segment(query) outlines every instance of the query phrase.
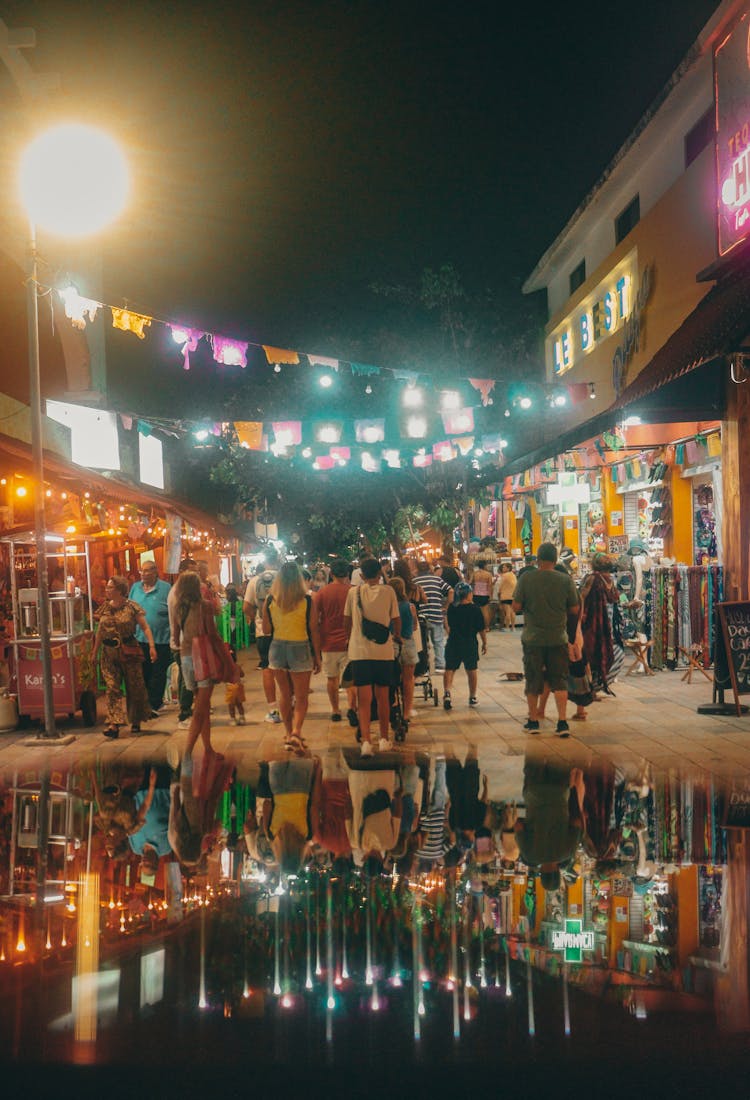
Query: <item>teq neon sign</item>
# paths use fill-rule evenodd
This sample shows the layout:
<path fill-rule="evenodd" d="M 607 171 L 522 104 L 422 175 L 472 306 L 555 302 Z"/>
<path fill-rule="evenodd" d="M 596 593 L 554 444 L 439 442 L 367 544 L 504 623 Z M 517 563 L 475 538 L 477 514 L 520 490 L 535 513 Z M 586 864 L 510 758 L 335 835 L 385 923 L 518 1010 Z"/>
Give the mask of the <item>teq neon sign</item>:
<path fill-rule="evenodd" d="M 594 951 L 594 931 L 583 931 L 581 919 L 565 919 L 565 931 L 557 930 L 552 931 L 552 950 L 562 950 L 565 963 L 574 962 L 579 963 L 583 961 L 583 951 Z"/>

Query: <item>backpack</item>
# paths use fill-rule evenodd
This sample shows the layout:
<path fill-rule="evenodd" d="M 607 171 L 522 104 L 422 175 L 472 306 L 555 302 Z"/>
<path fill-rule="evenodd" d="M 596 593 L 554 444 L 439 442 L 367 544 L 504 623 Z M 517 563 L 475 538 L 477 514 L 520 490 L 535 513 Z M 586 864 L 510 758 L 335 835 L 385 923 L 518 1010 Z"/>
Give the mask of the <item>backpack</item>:
<path fill-rule="evenodd" d="M 265 603 L 270 593 L 275 575 L 274 571 L 267 570 L 257 576 L 255 587 L 255 602 L 258 616 L 262 618 Z"/>

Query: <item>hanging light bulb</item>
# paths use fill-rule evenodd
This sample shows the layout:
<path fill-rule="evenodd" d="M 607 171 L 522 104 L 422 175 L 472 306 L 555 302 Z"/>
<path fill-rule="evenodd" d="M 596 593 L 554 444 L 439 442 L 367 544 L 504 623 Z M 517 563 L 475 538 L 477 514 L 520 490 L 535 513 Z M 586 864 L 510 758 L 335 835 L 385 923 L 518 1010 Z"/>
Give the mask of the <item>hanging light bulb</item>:
<path fill-rule="evenodd" d="M 368 383 L 366 387 L 365 392 L 367 395 L 371 395 L 373 391 L 370 383 Z"/>

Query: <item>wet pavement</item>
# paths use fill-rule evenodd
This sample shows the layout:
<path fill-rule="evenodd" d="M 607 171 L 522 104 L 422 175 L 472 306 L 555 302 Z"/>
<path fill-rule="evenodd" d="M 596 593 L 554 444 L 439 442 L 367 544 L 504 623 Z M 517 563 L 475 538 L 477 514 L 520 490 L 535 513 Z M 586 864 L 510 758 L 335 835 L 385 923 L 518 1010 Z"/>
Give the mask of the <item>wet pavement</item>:
<path fill-rule="evenodd" d="M 230 724 L 221 684 L 215 691 L 211 741 L 226 762 L 208 809 L 223 824 L 209 862 L 180 874 L 168 855 L 150 877 L 132 852 L 123 860 L 109 859 L 105 847 L 109 817 L 92 811 L 96 788 L 142 799 L 151 779 L 166 808 L 174 798 L 175 766 L 187 738 L 171 705 L 138 736 L 123 731 L 117 742 L 63 720 L 60 731 L 76 735 L 69 745 L 51 746 L 24 730 L 0 734 L 4 813 L 0 835 L 0 1037 L 7 1071 L 44 1074 L 86 1062 L 106 1071 L 122 1064 L 177 1068 L 182 1093 L 221 1068 L 233 1088 L 251 1063 L 258 1083 L 273 1093 L 318 1086 L 330 1096 L 354 1082 L 366 1096 L 402 1081 L 412 1089 L 473 1080 L 481 1087 L 507 1069 L 534 1096 L 551 1070 L 563 1095 L 582 1064 L 599 1073 L 618 1065 L 625 1094 L 624 1065 L 656 1084 L 721 1082 L 730 1092 L 744 1080 L 748 1029 L 747 868 L 743 831 L 721 828 L 728 804 L 746 789 L 750 767 L 750 716 L 698 714 L 698 706 L 711 702 L 711 685 L 702 675 L 685 682 L 682 670 L 620 676 L 612 696 L 592 705 L 567 739 L 556 737 L 551 705 L 538 737 L 526 735 L 523 683 L 506 675 L 521 672 L 520 632 L 493 632 L 480 667 L 478 706 L 470 709 L 464 674 L 455 675 L 452 710 L 444 711 L 440 678 L 417 688 L 416 711 L 404 743 L 368 762 L 367 770 L 404 776 L 411 766 L 425 784 L 424 820 L 445 758 L 455 768 L 476 750 L 479 775 L 487 777 L 488 858 L 475 838 L 457 870 L 413 861 L 370 871 L 339 865 L 317 853 L 311 865 L 280 876 L 272 854 L 264 861 L 244 853 L 243 821 L 261 818 L 264 763 L 284 758 L 281 727 L 268 722 L 254 648 L 240 653 L 247 695 L 245 726 Z M 560 889 L 542 889 L 539 867 L 500 860 L 508 808 L 524 822 L 528 845 L 539 804 L 531 779 L 558 777 L 564 797 L 579 773 L 586 790 L 586 842 L 561 862 Z M 324 679 L 316 676 L 303 736 L 330 778 L 359 768 L 358 748 L 349 722 L 332 723 Z M 46 886 L 40 883 L 34 836 L 34 796 L 48 779 L 60 806 L 53 812 Z M 445 850 L 456 849 L 460 828 L 445 834 Z M 577 819 L 575 788 L 569 799 L 571 831 Z"/>

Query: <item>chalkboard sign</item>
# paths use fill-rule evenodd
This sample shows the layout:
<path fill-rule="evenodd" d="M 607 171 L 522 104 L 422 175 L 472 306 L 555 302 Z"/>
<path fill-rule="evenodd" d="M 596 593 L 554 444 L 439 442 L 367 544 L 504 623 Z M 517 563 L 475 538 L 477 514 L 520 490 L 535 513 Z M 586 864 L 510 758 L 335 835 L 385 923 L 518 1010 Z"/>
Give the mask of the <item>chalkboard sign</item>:
<path fill-rule="evenodd" d="M 727 795 L 723 825 L 727 828 L 750 828 L 750 784 L 746 781 L 734 781 Z"/>
<path fill-rule="evenodd" d="M 716 633 L 715 655 L 714 659 L 715 669 L 714 677 L 715 689 L 724 690 L 731 683 L 738 715 L 743 713 L 738 699 L 741 694 L 750 694 L 750 602 L 745 601 L 717 603 L 720 628 Z"/>

